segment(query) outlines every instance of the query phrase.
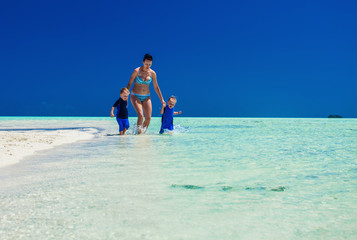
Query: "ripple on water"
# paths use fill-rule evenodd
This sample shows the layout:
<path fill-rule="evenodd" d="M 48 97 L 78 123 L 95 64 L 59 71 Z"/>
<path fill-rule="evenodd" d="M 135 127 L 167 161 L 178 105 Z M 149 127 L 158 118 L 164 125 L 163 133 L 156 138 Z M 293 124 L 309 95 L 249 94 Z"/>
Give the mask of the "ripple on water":
<path fill-rule="evenodd" d="M 196 190 L 197 189 L 204 189 L 204 187 L 195 185 L 184 184 L 182 185 L 176 184 L 172 184 L 171 187 L 174 188 L 190 189 Z"/>

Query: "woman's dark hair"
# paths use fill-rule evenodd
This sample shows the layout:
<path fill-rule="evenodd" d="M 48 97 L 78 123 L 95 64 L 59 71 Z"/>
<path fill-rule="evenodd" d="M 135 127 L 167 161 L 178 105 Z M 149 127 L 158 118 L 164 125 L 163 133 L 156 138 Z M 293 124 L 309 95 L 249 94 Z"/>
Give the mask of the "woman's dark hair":
<path fill-rule="evenodd" d="M 151 55 L 147 54 L 145 54 L 143 60 L 144 62 L 146 60 L 153 61 L 153 57 Z"/>

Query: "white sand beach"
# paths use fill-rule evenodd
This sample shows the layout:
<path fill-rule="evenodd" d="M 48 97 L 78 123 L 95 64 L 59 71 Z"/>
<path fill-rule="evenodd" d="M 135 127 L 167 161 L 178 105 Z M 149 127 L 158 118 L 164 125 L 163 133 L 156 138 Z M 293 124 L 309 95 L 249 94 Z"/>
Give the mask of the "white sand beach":
<path fill-rule="evenodd" d="M 95 129 L 92 129 L 87 131 L 83 131 L 74 129 L 64 130 L 30 130 L 4 131 L 0 131 L 0 167 L 4 167 L 9 165 L 18 163 L 22 158 L 35 154 L 39 151 L 52 148 L 59 145 L 72 143 L 78 141 L 84 140 L 88 140 L 94 137 Z"/>

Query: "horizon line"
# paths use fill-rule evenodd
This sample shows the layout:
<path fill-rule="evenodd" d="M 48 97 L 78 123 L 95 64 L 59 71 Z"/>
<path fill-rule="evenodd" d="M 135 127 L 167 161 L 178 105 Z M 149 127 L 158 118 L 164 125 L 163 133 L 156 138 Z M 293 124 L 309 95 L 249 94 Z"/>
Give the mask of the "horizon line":
<path fill-rule="evenodd" d="M 256 117 L 240 116 L 175 116 L 175 118 L 298 118 L 305 119 L 303 118 L 314 119 L 324 119 L 328 118 L 337 119 L 345 118 L 349 119 L 353 119 L 357 118 L 357 117 L 306 117 L 297 117 L 299 116 L 293 117 L 284 117 L 280 116 L 274 117 L 275 116 L 267 117 L 260 117 L 254 116 Z M 1 116 L 0 114 L 0 118 L 39 118 L 43 117 L 52 118 L 99 118 L 112 118 L 109 116 L 75 116 L 61 115 L 63 116 L 57 115 L 46 115 L 48 116 L 42 115 L 19 115 Z M 161 116 L 155 116 L 151 118 L 161 118 Z M 129 118 L 138 118 L 135 116 L 129 116 Z"/>

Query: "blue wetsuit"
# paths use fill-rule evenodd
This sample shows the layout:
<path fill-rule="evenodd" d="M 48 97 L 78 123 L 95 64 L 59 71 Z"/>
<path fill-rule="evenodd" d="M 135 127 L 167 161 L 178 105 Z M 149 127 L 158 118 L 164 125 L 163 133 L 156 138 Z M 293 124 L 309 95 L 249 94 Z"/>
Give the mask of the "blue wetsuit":
<path fill-rule="evenodd" d="M 161 134 L 163 133 L 165 129 L 167 129 L 171 131 L 173 130 L 173 123 L 174 107 L 171 110 L 167 105 L 164 109 L 164 112 L 162 116 L 162 123 L 160 131 L 160 135 Z"/>
<path fill-rule="evenodd" d="M 128 112 L 127 108 L 128 106 L 128 102 L 123 100 L 124 99 L 119 98 L 114 104 L 114 105 L 112 106 L 117 108 L 117 112 L 116 119 L 118 123 L 119 127 L 119 132 L 124 131 L 124 129 L 128 129 L 130 127 L 128 119 Z"/>

